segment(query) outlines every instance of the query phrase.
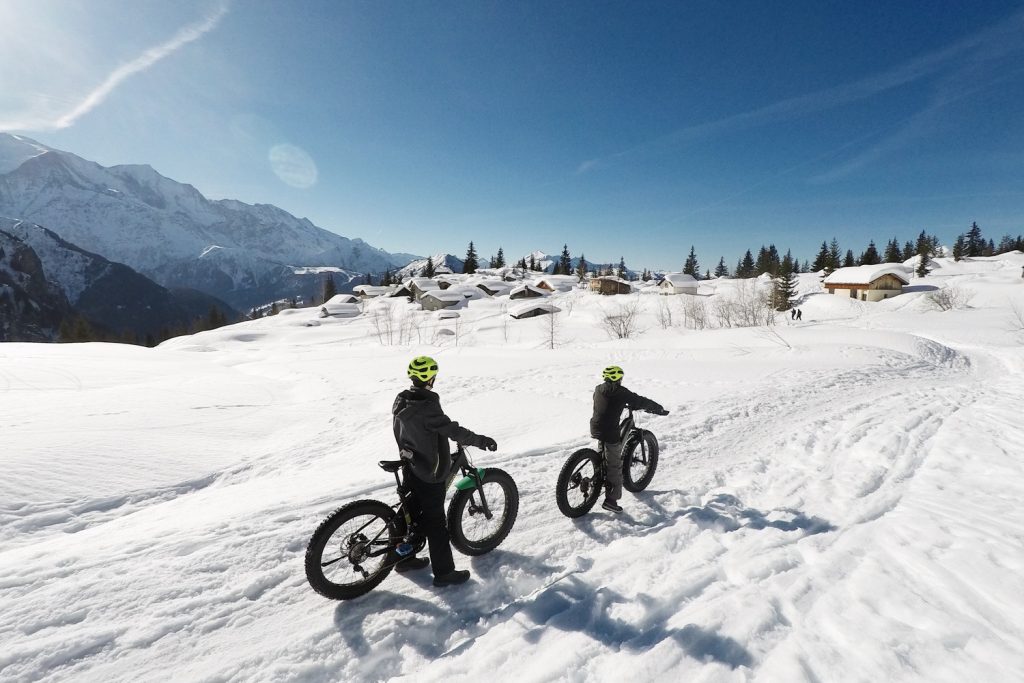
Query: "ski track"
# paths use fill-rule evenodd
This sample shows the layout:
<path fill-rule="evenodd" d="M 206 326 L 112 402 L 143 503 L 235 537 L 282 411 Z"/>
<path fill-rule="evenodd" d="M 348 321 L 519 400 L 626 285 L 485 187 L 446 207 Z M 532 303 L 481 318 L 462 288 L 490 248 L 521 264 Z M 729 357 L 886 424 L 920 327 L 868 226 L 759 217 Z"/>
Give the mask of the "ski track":
<path fill-rule="evenodd" d="M 514 474 L 522 496 L 517 526 L 503 547 L 481 558 L 457 558 L 476 578 L 465 587 L 436 592 L 429 585 L 429 572 L 390 579 L 359 601 L 328 604 L 307 589 L 301 566 L 305 540 L 330 507 L 364 496 L 393 502 L 393 486 L 383 474 L 368 485 L 343 486 L 297 510 L 290 501 L 240 504 L 218 525 L 207 526 L 201 512 L 212 491 L 240 485 L 268 491 L 284 470 L 296 478 L 323 465 L 330 449 L 313 446 L 331 435 L 380 428 L 376 420 L 335 417 L 327 428 L 285 454 L 271 449 L 248 462 L 180 485 L 102 500 L 0 508 L 0 531 L 5 542 L 27 533 L 32 546 L 4 548 L 11 570 L 0 579 L 0 630 L 11 635 L 0 654 L 0 678 L 7 680 L 157 680 L 166 675 L 159 662 L 182 661 L 176 680 L 359 680 L 404 677 L 416 681 L 475 677 L 514 657 L 498 634 L 519 631 L 538 648 L 545 666 L 523 662 L 523 680 L 548 680 L 554 670 L 569 680 L 612 678 L 616 671 L 648 681 L 705 671 L 707 680 L 745 680 L 762 672 L 765 680 L 828 680 L 830 662 L 820 659 L 836 643 L 857 641 L 834 616 L 838 609 L 863 613 L 867 622 L 885 613 L 886 605 L 851 599 L 850 587 L 866 569 L 883 562 L 892 581 L 923 570 L 898 534 L 867 556 L 860 540 L 899 513 L 929 515 L 940 524 L 956 524 L 947 504 L 920 502 L 912 512 L 902 512 L 901 501 L 918 478 L 945 422 L 985 397 L 994 405 L 1020 399 L 1020 392 L 988 397 L 967 355 L 922 338 L 914 356 L 881 350 L 878 364 L 836 372 L 806 371 L 779 389 L 769 373 L 750 386 L 747 394 L 713 396 L 695 420 L 684 408 L 668 418 L 639 418 L 661 441 L 661 463 L 650 490 L 628 497 L 621 518 L 596 510 L 576 522 L 559 517 L 552 501 L 555 478 L 568 453 L 592 442 L 581 437 L 527 451 L 477 458 Z M 1007 649 L 1019 651 L 1020 617 L 1009 619 L 999 604 L 971 589 L 970 577 L 951 569 L 928 580 L 957 586 L 956 612 L 984 626 L 997 625 Z M 238 630 L 269 619 L 291 632 L 276 649 L 235 652 L 231 663 L 218 667 L 220 649 L 239 642 Z M 884 679 L 900 652 L 880 646 L 852 658 L 864 667 L 851 680 Z M 109 539 L 130 513 L 139 525 L 153 524 L 152 540 L 119 548 Z M 642 570 L 606 585 L 598 580 L 624 553 L 649 559 Z M 552 387 L 556 399 L 578 391 L 559 387 L 559 367 L 534 370 L 530 384 Z M 470 380 L 445 392 L 445 402 L 470 400 L 477 387 Z M 927 661 L 896 662 L 906 673 L 927 678 Z M 632 669 L 609 659 L 608 651 L 658 656 L 629 659 Z M 669 382 L 643 389 L 648 396 L 669 395 Z M 181 528 L 170 530 L 156 518 L 178 514 Z M 152 585 L 143 603 L 132 589 L 140 580 Z M 141 558 L 152 571 L 141 577 L 131 567 Z M 816 654 L 807 654 L 800 643 L 822 640 Z M 571 635 L 571 640 L 544 638 L 550 629 Z M 3 379 L 9 391 L 22 381 L 8 374 Z M 45 617 L 34 606 L 40 603 L 53 606 Z M 728 620 L 742 603 L 744 618 Z"/>

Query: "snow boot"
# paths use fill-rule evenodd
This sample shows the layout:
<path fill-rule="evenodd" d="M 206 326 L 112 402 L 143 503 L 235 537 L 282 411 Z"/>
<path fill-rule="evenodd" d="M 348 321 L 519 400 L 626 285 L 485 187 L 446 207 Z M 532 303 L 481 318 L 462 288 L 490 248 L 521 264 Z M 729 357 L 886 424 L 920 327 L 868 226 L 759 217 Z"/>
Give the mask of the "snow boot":
<path fill-rule="evenodd" d="M 470 577 L 470 572 L 467 570 L 455 570 L 439 576 L 434 576 L 433 581 L 433 585 L 437 587 L 460 584 L 466 582 Z"/>
<path fill-rule="evenodd" d="M 617 502 L 606 498 L 603 503 L 602 506 L 603 509 L 617 513 L 621 513 L 623 509 Z"/>
<path fill-rule="evenodd" d="M 429 565 L 429 559 L 426 557 L 419 557 L 411 556 L 399 562 L 395 567 L 395 572 L 402 573 L 423 569 Z"/>

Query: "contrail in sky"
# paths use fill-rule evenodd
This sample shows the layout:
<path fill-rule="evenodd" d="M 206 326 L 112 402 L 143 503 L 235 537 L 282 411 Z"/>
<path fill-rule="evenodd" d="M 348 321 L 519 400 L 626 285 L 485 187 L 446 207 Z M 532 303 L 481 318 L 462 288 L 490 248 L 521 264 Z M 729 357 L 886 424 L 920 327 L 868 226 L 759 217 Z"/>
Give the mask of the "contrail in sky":
<path fill-rule="evenodd" d="M 118 67 L 97 87 L 88 94 L 68 112 L 51 121 L 37 123 L 33 128 L 63 129 L 72 125 L 81 117 L 99 105 L 126 79 L 147 69 L 159 61 L 172 54 L 183 46 L 198 39 L 216 27 L 228 12 L 229 6 L 227 1 L 220 3 L 211 13 L 201 20 L 182 28 L 169 40 L 161 44 L 150 48 L 131 61 Z"/>
<path fill-rule="evenodd" d="M 980 31 L 945 48 L 924 55 L 889 70 L 854 81 L 783 100 L 752 110 L 728 116 L 718 120 L 689 126 L 650 141 L 616 153 L 584 161 L 577 166 L 576 175 L 604 167 L 610 163 L 638 153 L 647 152 L 740 129 L 778 122 L 864 100 L 933 75 L 949 69 L 950 64 L 965 59 L 973 64 L 992 61 L 1020 51 L 1024 32 L 1024 12 L 1018 12 L 1007 20 L 993 27 Z"/>

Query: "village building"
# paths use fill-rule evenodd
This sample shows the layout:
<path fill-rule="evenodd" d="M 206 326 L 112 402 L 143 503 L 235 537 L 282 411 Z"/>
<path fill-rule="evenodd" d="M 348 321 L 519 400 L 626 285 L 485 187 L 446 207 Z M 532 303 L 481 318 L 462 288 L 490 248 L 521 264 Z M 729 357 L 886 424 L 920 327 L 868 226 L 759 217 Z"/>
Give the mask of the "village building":
<path fill-rule="evenodd" d="M 538 298 L 546 296 L 550 293 L 547 291 L 530 284 L 524 284 L 512 289 L 509 293 L 509 298 L 513 300 L 531 298 Z"/>
<path fill-rule="evenodd" d="M 393 289 L 391 286 L 356 285 L 353 289 L 353 293 L 362 299 L 386 296 L 390 295 Z"/>
<path fill-rule="evenodd" d="M 561 309 L 546 301 L 536 301 L 534 302 L 528 302 L 515 307 L 509 310 L 509 315 L 515 319 L 523 319 L 544 315 L 558 313 Z"/>
<path fill-rule="evenodd" d="M 389 297 L 394 298 L 400 298 L 402 297 L 407 298 L 411 301 L 415 298 L 413 293 L 408 286 L 403 283 L 392 288 Z"/>
<path fill-rule="evenodd" d="M 567 292 L 576 288 L 579 283 L 579 278 L 574 275 L 548 275 L 538 279 L 535 283 L 536 287 L 552 292 Z"/>
<path fill-rule="evenodd" d="M 506 282 L 499 280 L 486 280 L 477 284 L 476 287 L 485 293 L 490 296 L 497 296 L 507 294 L 512 287 Z"/>
<path fill-rule="evenodd" d="M 426 293 L 434 291 L 440 291 L 441 288 L 437 281 L 427 278 L 412 278 L 402 283 L 417 301 Z"/>
<path fill-rule="evenodd" d="M 451 287 L 444 291 L 452 293 L 457 293 L 467 300 L 474 300 L 486 298 L 485 292 L 478 288 L 468 285 L 463 285 L 459 284 Z"/>
<path fill-rule="evenodd" d="M 904 265 L 888 263 L 884 264 L 839 268 L 824 278 L 823 285 L 829 294 L 852 298 L 862 301 L 875 302 L 902 294 L 902 288 L 909 284 L 909 269 Z"/>
<path fill-rule="evenodd" d="M 698 291 L 698 280 L 689 274 L 681 273 L 666 273 L 660 283 L 657 285 L 661 294 L 689 294 L 696 295 Z"/>
<path fill-rule="evenodd" d="M 631 283 L 615 276 L 602 276 L 591 279 L 589 285 L 590 291 L 605 295 L 627 294 L 631 293 L 633 289 Z"/>
<path fill-rule="evenodd" d="M 319 317 L 324 318 L 330 317 L 339 318 L 350 318 L 358 316 L 361 312 L 358 304 L 354 303 L 329 303 L 321 305 Z"/>
<path fill-rule="evenodd" d="M 462 293 L 458 292 L 436 290 L 424 293 L 419 300 L 422 310 L 435 311 L 445 308 L 461 306 L 466 300 Z"/>
<path fill-rule="evenodd" d="M 338 304 L 358 303 L 359 297 L 354 294 L 342 293 L 344 294 L 337 294 L 327 301 L 326 300 L 325 305 Z"/>

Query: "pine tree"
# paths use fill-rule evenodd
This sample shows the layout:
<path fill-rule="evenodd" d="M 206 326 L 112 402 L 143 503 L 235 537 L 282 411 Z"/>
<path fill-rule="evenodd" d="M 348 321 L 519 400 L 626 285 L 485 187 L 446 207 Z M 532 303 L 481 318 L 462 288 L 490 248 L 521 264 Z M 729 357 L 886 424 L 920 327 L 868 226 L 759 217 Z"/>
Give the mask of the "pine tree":
<path fill-rule="evenodd" d="M 695 249 L 693 245 L 691 245 L 691 249 L 683 267 L 682 271 L 684 274 L 688 274 L 699 280 L 700 278 L 698 260 L 695 253 Z"/>
<path fill-rule="evenodd" d="M 823 241 L 820 249 L 811 267 L 812 272 L 828 271 L 830 262 L 830 253 L 827 244 Z"/>
<path fill-rule="evenodd" d="M 995 254 L 1003 254 L 1014 250 L 1016 246 L 1016 240 L 1010 235 L 1004 235 L 1001 239 Z"/>
<path fill-rule="evenodd" d="M 840 267 L 841 263 L 841 258 L 840 247 L 837 238 L 833 237 L 829 247 L 829 260 L 828 267 L 826 270 L 826 275 Z"/>
<path fill-rule="evenodd" d="M 571 256 L 566 243 L 564 245 L 556 269 L 555 274 L 568 275 L 572 272 Z"/>
<path fill-rule="evenodd" d="M 749 278 L 755 276 L 755 263 L 750 250 L 748 249 L 745 254 L 738 267 L 736 274 L 738 278 Z"/>
<path fill-rule="evenodd" d="M 724 256 L 722 256 L 718 264 L 714 273 L 715 277 L 721 278 L 722 277 L 728 277 L 729 275 L 728 269 L 724 262 Z"/>
<path fill-rule="evenodd" d="M 478 258 L 473 241 L 470 241 L 464 261 L 462 273 L 467 274 L 475 273 L 478 267 Z"/>
<path fill-rule="evenodd" d="M 576 269 L 576 274 L 581 282 L 585 278 L 587 273 L 588 265 L 582 252 Z"/>
<path fill-rule="evenodd" d="M 533 254 L 531 253 L 529 262 L 529 266 L 528 266 L 530 271 L 536 271 L 537 269 L 537 263 Z"/>
<path fill-rule="evenodd" d="M 710 269 L 706 269 L 706 274 L 705 272 L 704 279 L 706 280 L 710 280 L 711 278 L 711 274 Z"/>
<path fill-rule="evenodd" d="M 871 240 L 868 247 L 865 252 L 861 255 L 860 262 L 861 265 L 876 265 L 882 262 L 875 244 L 873 240 Z"/>
<path fill-rule="evenodd" d="M 855 267 L 856 263 L 852 250 L 848 249 L 843 263 L 843 267 Z"/>
<path fill-rule="evenodd" d="M 884 262 L 889 263 L 901 263 L 904 259 L 897 240 L 895 237 L 887 243 L 884 253 Z"/>
<path fill-rule="evenodd" d="M 755 264 L 754 275 L 759 276 L 770 269 L 769 262 L 769 256 L 767 248 L 763 245 L 760 248 L 757 259 Z"/>
<path fill-rule="evenodd" d="M 616 275 L 621 278 L 625 278 L 627 269 L 624 260 L 624 258 L 620 256 L 620 262 L 619 262 Z"/>
<path fill-rule="evenodd" d="M 492 268 L 500 268 L 505 267 L 505 259 L 503 249 L 500 245 L 498 251 L 491 265 Z"/>
<path fill-rule="evenodd" d="M 323 301 L 326 302 L 328 301 L 337 294 L 337 292 L 332 273 L 328 272 L 324 283 L 323 292 Z"/>
<path fill-rule="evenodd" d="M 422 271 L 420 276 L 427 278 L 433 278 L 436 272 L 435 267 L 432 260 L 432 256 L 428 256 L 427 262 Z"/>
<path fill-rule="evenodd" d="M 930 245 L 927 241 L 919 241 L 919 249 L 917 253 L 919 261 L 914 273 L 919 277 L 925 277 L 931 272 L 930 264 L 931 260 L 930 255 L 931 250 Z"/>
<path fill-rule="evenodd" d="M 966 257 L 972 257 L 981 256 L 985 245 L 980 228 L 975 221 L 966 235 Z"/>
<path fill-rule="evenodd" d="M 781 266 L 781 260 L 777 249 L 774 244 L 770 244 L 768 252 L 769 260 L 769 267 L 768 271 L 773 277 L 777 275 Z"/>
<path fill-rule="evenodd" d="M 774 279 L 773 290 L 773 298 L 774 308 L 779 311 L 789 310 L 796 295 L 797 287 L 797 280 L 794 270 L 793 260 L 790 251 L 780 262 L 778 274 Z"/>
<path fill-rule="evenodd" d="M 966 242 L 965 235 L 962 234 L 957 237 L 953 247 L 953 258 L 955 262 L 961 261 L 964 257 L 966 249 Z"/>

